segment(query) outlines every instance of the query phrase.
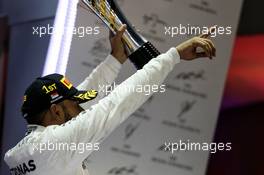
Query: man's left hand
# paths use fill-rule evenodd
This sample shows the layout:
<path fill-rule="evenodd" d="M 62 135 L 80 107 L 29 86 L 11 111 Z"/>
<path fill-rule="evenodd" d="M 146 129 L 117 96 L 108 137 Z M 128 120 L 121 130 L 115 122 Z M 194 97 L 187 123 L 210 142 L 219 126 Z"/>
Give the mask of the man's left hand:
<path fill-rule="evenodd" d="M 122 64 L 127 60 L 128 56 L 125 49 L 125 46 L 122 40 L 122 37 L 127 27 L 125 26 L 127 25 L 122 25 L 116 33 L 117 34 L 113 36 L 112 32 L 110 35 L 110 40 L 112 51 L 111 53 L 113 57 L 114 57 Z"/>

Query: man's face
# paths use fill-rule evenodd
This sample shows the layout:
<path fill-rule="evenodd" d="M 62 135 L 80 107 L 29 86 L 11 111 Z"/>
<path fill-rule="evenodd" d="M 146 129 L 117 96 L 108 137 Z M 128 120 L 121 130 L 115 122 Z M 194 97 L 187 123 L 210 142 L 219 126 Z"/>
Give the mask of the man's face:
<path fill-rule="evenodd" d="M 84 110 L 78 103 L 78 102 L 71 100 L 64 100 L 64 101 L 60 103 L 61 107 L 63 108 L 65 121 L 66 122 L 77 116 L 80 112 Z"/>

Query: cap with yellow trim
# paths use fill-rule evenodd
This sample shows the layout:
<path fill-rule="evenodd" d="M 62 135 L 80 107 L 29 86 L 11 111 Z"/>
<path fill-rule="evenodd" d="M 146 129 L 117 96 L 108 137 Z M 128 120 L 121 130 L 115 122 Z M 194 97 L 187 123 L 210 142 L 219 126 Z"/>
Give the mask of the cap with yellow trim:
<path fill-rule="evenodd" d="M 56 104 L 66 99 L 76 100 L 79 103 L 83 103 L 91 100 L 96 98 L 98 92 L 96 90 L 82 91 L 77 90 L 72 84 L 65 76 L 58 74 L 51 74 L 46 76 L 37 78 L 26 90 L 24 95 L 23 104 L 21 110 L 23 115 L 26 119 L 34 116 L 34 115 L 47 109 L 52 105 L 50 104 Z"/>

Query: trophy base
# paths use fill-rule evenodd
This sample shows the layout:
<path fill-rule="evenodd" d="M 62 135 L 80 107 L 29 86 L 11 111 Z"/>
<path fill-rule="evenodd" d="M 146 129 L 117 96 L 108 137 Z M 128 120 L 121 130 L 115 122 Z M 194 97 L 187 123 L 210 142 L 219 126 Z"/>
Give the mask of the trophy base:
<path fill-rule="evenodd" d="M 129 56 L 130 61 L 133 63 L 138 70 L 143 68 L 144 65 L 148 63 L 151 59 L 156 57 L 161 54 L 160 53 L 150 42 L 146 42 L 138 49 L 130 55 Z"/>

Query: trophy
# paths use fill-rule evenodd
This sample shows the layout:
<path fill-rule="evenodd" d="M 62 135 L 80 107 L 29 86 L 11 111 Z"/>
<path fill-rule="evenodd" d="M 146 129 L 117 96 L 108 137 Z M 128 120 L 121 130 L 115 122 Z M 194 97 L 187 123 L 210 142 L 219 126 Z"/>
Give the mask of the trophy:
<path fill-rule="evenodd" d="M 135 66 L 138 69 L 140 69 L 146 64 L 153 58 L 157 57 L 160 53 L 154 46 L 135 30 L 123 14 L 119 7 L 115 1 L 116 0 L 82 0 L 84 4 L 90 8 L 108 27 L 111 31 L 111 32 L 115 34 L 117 30 L 121 27 L 122 23 L 127 25 L 127 29 L 124 34 L 122 39 L 123 39 L 128 56 L 130 60 Z"/>

